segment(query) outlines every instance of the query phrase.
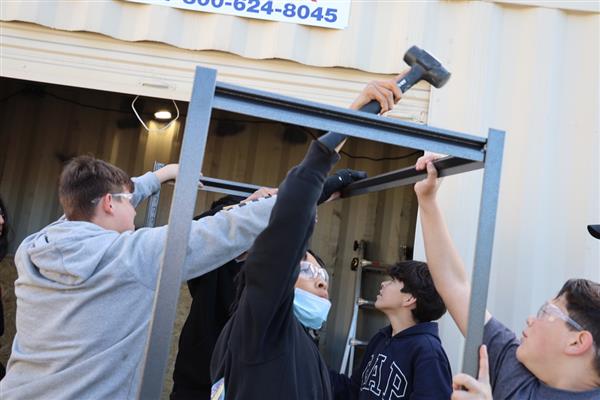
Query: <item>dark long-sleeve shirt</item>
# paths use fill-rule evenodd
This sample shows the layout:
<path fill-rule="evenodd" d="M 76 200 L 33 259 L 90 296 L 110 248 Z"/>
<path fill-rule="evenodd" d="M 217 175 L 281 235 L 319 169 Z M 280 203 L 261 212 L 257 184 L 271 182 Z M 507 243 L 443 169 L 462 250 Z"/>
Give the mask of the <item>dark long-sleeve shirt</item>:
<path fill-rule="evenodd" d="M 279 189 L 277 201 L 273 209 L 268 226 L 257 238 L 244 266 L 246 285 L 234 314 L 223 330 L 216 345 L 211 363 L 211 376 L 214 383 L 224 377 L 226 399 L 297 400 L 315 400 L 332 398 L 328 371 L 315 345 L 293 313 L 294 287 L 299 274 L 299 264 L 304 256 L 315 223 L 316 207 L 327 173 L 340 156 L 313 143 L 301 164 L 291 170 Z"/>

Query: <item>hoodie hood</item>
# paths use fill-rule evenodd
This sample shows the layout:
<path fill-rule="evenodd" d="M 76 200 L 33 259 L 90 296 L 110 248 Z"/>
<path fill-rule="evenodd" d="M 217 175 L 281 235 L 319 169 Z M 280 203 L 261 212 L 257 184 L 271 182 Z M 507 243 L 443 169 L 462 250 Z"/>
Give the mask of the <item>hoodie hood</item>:
<path fill-rule="evenodd" d="M 93 223 L 80 221 L 68 221 L 63 219 L 52 224 L 36 234 L 29 237 L 25 240 L 22 246 L 35 269 L 45 278 L 54 282 L 71 286 L 75 286 L 84 282 L 93 275 L 100 264 L 101 259 L 112 244 L 119 237 L 119 232 L 107 230 Z"/>
<path fill-rule="evenodd" d="M 387 338 L 397 339 L 401 339 L 406 337 L 418 335 L 429 335 L 435 337 L 439 342 L 438 324 L 435 322 L 425 322 L 423 323 L 419 323 L 398 333 L 392 337 L 392 328 L 390 324 L 379 331 Z"/>

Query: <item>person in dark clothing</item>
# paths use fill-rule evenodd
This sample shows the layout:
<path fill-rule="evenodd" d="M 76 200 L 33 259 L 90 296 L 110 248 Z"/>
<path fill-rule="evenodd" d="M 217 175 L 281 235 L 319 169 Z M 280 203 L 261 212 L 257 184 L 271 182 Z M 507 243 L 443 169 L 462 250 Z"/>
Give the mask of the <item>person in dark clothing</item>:
<path fill-rule="evenodd" d="M 339 158 L 337 153 L 314 141 L 302 162 L 290 171 L 281 186 L 267 228 L 257 237 L 245 263 L 243 273 L 244 285 L 234 312 L 218 339 L 211 363 L 211 376 L 213 383 L 213 399 L 310 400 L 333 399 L 327 368 L 307 329 L 318 329 L 327 316 L 330 307 L 325 274 L 305 253 L 314 227 L 317 203 L 322 194 L 327 173 Z M 386 81 L 385 85 L 374 82 L 363 91 L 353 106 L 359 108 L 370 100 L 381 97 L 382 89 L 397 101 L 401 95 L 393 81 Z M 302 278 L 301 272 L 312 275 L 312 279 Z"/>
<path fill-rule="evenodd" d="M 445 305 L 436 290 L 426 264 L 418 261 L 404 261 L 391 268 L 389 272 L 390 279 L 382 283 L 380 292 L 375 303 L 375 308 L 387 315 L 390 325 L 380 330 L 369 342 L 362 363 L 353 371 L 351 379 L 345 375 L 330 371 L 335 398 L 339 400 L 350 399 L 366 400 L 403 398 L 418 399 L 449 399 L 452 389 L 451 384 L 452 378 L 450 364 L 440 341 L 437 323 L 431 321 L 439 319 L 446 311 Z"/>
<path fill-rule="evenodd" d="M 215 344 L 221 331 L 230 317 L 233 303 L 236 296 L 236 277 L 243 265 L 245 254 L 200 277 L 187 281 L 188 288 L 192 297 L 192 302 L 188 316 L 181 331 L 173 376 L 174 385 L 170 396 L 171 400 L 209 400 L 212 385 L 210 377 L 210 362 Z M 196 220 L 215 214 L 224 208 L 241 203 L 245 198 L 230 195 L 222 198 L 212 203 L 210 209 L 195 218 Z M 336 175 L 327 179 L 321 197 L 324 202 L 340 183 Z M 324 263 L 315 253 L 309 250 L 307 256 L 312 264 L 324 268 Z M 318 344 L 318 336 L 315 331 L 311 331 L 314 340 Z M 351 170 L 344 170 L 337 173 L 344 173 Z"/>
<path fill-rule="evenodd" d="M 257 238 L 247 258 L 244 270 L 245 286 L 235 312 L 218 339 L 211 364 L 211 375 L 218 388 L 223 386 L 225 399 L 330 399 L 331 393 L 326 367 L 317 348 L 293 312 L 294 288 L 300 272 L 300 263 L 305 255 L 308 241 L 313 229 L 316 212 L 316 203 L 321 193 L 327 172 L 339 157 L 334 152 L 324 149 L 317 143 L 312 143 L 307 156 L 300 165 L 292 169 L 280 187 L 277 200 L 271 214 L 269 225 Z"/>
<path fill-rule="evenodd" d="M 237 258 L 206 274 L 188 281 L 187 283 L 192 299 L 188 316 L 180 334 L 178 350 L 173 373 L 173 389 L 170 396 L 170 400 L 209 400 L 211 385 L 209 366 L 213 350 L 219 335 L 230 315 L 230 309 L 234 299 L 236 291 L 234 279 L 243 264 L 241 259 Z M 238 196 L 228 195 L 212 203 L 210 209 L 193 219 L 197 220 L 204 217 L 214 215 L 225 207 L 241 203 L 245 199 Z"/>

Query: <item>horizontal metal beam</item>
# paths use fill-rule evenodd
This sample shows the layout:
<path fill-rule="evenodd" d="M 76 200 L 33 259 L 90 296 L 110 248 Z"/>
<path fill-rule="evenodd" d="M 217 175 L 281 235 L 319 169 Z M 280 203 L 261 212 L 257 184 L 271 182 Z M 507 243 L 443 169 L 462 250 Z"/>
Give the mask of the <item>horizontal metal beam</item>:
<path fill-rule="evenodd" d="M 197 189 L 206 191 L 238 196 L 243 197 L 248 197 L 262 186 L 207 177 L 202 177 Z M 160 196 L 160 189 L 149 198 L 148 203 L 145 220 L 145 227 L 155 227 L 156 221 Z M 166 165 L 166 164 L 155 162 L 154 171 L 159 169 Z M 170 182 L 169 185 L 174 186 L 175 182 Z"/>
<path fill-rule="evenodd" d="M 232 195 L 246 197 L 261 188 L 262 186 L 245 183 L 214 178 L 206 177 L 202 177 L 199 182 L 198 189 L 205 191 Z M 169 185 L 175 185 L 172 181 Z"/>
<path fill-rule="evenodd" d="M 356 182 L 348 186 L 342 193 L 342 198 L 346 198 L 393 188 L 415 183 L 425 178 L 427 172 L 423 171 L 418 171 L 413 167 L 408 167 L 379 175 Z M 261 186 L 252 184 L 227 180 L 208 177 L 202 177 L 198 189 L 206 191 L 246 197 L 258 190 Z M 446 157 L 433 162 L 437 169 L 439 177 L 449 176 L 482 168 L 483 162 L 467 160 L 455 157 Z M 153 226 L 155 221 L 158 207 L 157 205 L 153 207 L 149 207 L 146 219 L 146 226 Z M 160 192 L 156 192 L 150 199 L 151 203 L 156 196 L 156 204 Z M 155 170 L 165 165 L 164 164 L 156 163 Z M 151 225 L 147 221 L 152 221 Z"/>
<path fill-rule="evenodd" d="M 214 178 L 204 177 L 199 180 L 203 186 L 201 190 L 226 194 L 238 196 L 245 197 L 253 193 L 261 187 L 261 186 L 245 183 L 231 181 Z"/>
<path fill-rule="evenodd" d="M 321 130 L 343 133 L 351 136 L 394 145 L 440 153 L 476 161 L 484 161 L 486 138 L 403 121 L 392 118 L 387 118 L 358 111 L 289 97 L 218 82 L 213 103 L 213 108 Z"/>
<path fill-rule="evenodd" d="M 343 198 L 379 191 L 415 183 L 425 178 L 428 172 L 424 171 L 417 171 L 414 166 L 400 169 L 355 182 L 347 187 L 342 193 Z M 438 176 L 442 177 L 483 168 L 483 162 L 475 161 L 454 157 L 445 157 L 434 162 L 434 165 L 438 171 Z"/>

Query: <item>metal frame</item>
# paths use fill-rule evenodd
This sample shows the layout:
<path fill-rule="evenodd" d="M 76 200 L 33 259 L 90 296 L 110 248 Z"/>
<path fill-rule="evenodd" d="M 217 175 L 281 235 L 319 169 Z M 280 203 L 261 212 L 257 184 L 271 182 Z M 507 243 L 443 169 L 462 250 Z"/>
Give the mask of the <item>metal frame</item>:
<path fill-rule="evenodd" d="M 161 262 L 149 335 L 144 356 L 142 380 L 138 398 L 143 399 L 159 399 L 162 388 L 181 281 L 182 271 L 197 192 L 211 112 L 213 108 L 312 128 L 343 133 L 351 136 L 399 146 L 447 154 L 450 156 L 436 162 L 441 177 L 483 168 L 484 172 L 474 265 L 467 337 L 463 357 L 463 372 L 476 376 L 478 368 L 478 348 L 482 341 L 484 320 L 494 235 L 504 138 L 504 132 L 490 129 L 487 138 L 385 118 L 360 112 L 217 82 L 215 70 L 197 66 L 179 161 L 180 169 L 170 210 L 166 247 Z M 348 197 L 413 183 L 422 178 L 426 173 L 407 168 L 373 177 L 349 186 L 342 195 Z M 235 190 L 252 191 L 250 185 L 214 179 L 224 186 L 233 185 Z M 151 201 L 155 216 L 158 197 Z"/>

